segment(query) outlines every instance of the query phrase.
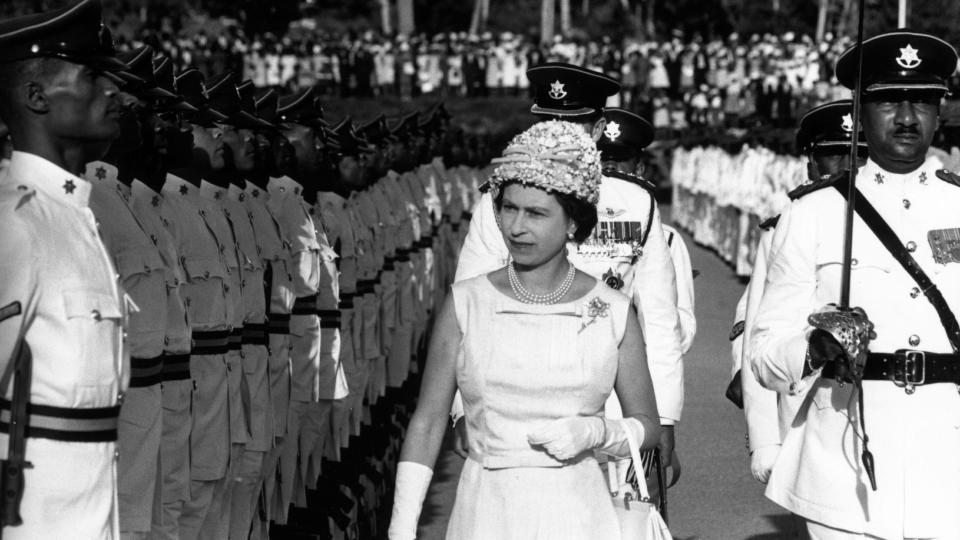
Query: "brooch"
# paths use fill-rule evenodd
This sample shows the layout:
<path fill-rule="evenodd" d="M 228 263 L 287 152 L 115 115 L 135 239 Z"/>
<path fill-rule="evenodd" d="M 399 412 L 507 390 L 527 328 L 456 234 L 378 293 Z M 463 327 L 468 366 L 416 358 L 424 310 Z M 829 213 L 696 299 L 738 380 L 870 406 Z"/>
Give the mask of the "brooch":
<path fill-rule="evenodd" d="M 583 322 L 579 332 L 582 332 L 588 326 L 596 322 L 597 319 L 601 317 L 607 317 L 609 313 L 609 308 L 610 304 L 604 301 L 598 297 L 594 297 L 587 305 L 587 310 L 586 317 L 590 317 L 588 321 Z"/>

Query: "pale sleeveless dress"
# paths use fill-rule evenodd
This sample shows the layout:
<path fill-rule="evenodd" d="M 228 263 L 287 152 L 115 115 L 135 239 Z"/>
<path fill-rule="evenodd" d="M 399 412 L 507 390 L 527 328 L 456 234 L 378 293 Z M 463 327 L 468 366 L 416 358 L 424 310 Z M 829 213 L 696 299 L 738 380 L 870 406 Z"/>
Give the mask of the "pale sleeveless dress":
<path fill-rule="evenodd" d="M 457 321 L 463 336 L 456 358 L 456 379 L 463 398 L 470 453 L 462 471 L 446 538 L 453 540 L 552 540 L 577 539 L 620 540 L 619 529 L 606 483 L 596 459 L 590 450 L 568 462 L 555 461 L 542 447 L 529 445 L 527 434 L 559 418 L 574 416 L 600 416 L 613 387 L 618 365 L 618 347 L 626 327 L 630 299 L 600 282 L 580 300 L 547 306 L 524 304 L 503 294 L 484 275 L 452 285 Z"/>

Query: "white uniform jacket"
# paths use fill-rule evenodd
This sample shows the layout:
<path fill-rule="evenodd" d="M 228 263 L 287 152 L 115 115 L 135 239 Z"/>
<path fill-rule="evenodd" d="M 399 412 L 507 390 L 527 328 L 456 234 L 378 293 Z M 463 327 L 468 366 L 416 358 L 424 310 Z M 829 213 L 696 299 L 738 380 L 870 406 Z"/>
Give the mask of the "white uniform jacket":
<path fill-rule="evenodd" d="M 686 354 L 689 350 L 696 335 L 697 327 L 695 312 L 695 295 L 694 282 L 695 276 L 688 249 L 681 235 L 671 226 L 663 225 L 663 229 L 675 270 L 677 290 L 677 302 L 681 331 L 681 354 Z"/>
<path fill-rule="evenodd" d="M 0 308 L 18 300 L 23 313 L 0 322 L 0 364 L 5 370 L 19 339 L 25 340 L 32 353 L 32 379 L 29 399 L 32 404 L 77 409 L 115 407 L 128 382 L 127 360 L 123 350 L 124 307 L 114 267 L 98 234 L 96 221 L 88 205 L 92 185 L 33 153 L 15 152 L 0 184 Z M 26 458 L 33 466 L 25 470 L 25 488 L 20 509 L 24 524 L 3 529 L 4 538 L 71 538 L 104 539 L 117 538 L 115 442 L 69 442 L 31 437 L 26 442 Z M 0 454 L 6 458 L 8 443 L 6 434 L 0 436 Z M 3 390 L 4 399 L 12 398 L 12 381 Z"/>
<path fill-rule="evenodd" d="M 960 395 L 956 384 L 934 384 L 917 387 L 912 396 L 889 381 L 863 381 L 866 427 L 875 461 L 878 491 L 872 491 L 860 461 L 861 441 L 854 387 L 818 378 L 817 373 L 801 380 L 809 331 L 808 314 L 830 302 L 838 302 L 842 261 L 844 199 L 833 187 L 824 187 L 793 202 L 776 229 L 773 244 L 780 247 L 770 260 L 766 285 L 754 324 L 750 359 L 755 373 L 766 387 L 795 395 L 809 388 L 809 394 L 787 435 L 767 488 L 767 496 L 788 510 L 831 527 L 887 538 L 955 538 L 960 528 Z M 902 176 L 883 171 L 871 159 L 859 172 L 857 186 L 889 224 L 942 293 L 954 313 L 960 313 L 960 263 L 939 264 L 934 260 L 928 232 L 960 228 L 960 187 L 939 179 L 935 173 L 942 163 L 929 157 L 920 169 Z M 915 283 L 858 217 L 854 223 L 853 263 L 850 304 L 863 308 L 874 323 L 877 337 L 869 346 L 874 353 L 913 349 L 937 353 L 953 352 L 936 312 L 923 294 L 914 294 Z"/>
<path fill-rule="evenodd" d="M 788 429 L 792 423 L 806 393 L 799 393 L 795 395 L 777 393 L 762 386 L 748 365 L 741 373 L 741 381 L 748 438 L 748 448 L 751 453 L 763 447 L 775 445 L 779 446 Z M 774 230 L 770 228 L 761 234 L 750 282 L 744 294 L 744 335 L 739 341 L 743 358 L 750 358 L 749 346 L 753 333 L 753 327 L 766 282 L 768 264 L 773 242 Z"/>
<path fill-rule="evenodd" d="M 677 306 L 677 289 L 675 271 L 656 205 L 650 194 L 638 185 L 616 178 L 604 177 L 600 187 L 600 199 L 597 206 L 600 220 L 593 236 L 580 246 L 569 244 L 570 258 L 576 267 L 599 279 L 620 285 L 620 289 L 631 297 L 637 309 L 646 342 L 647 357 L 662 425 L 671 425 L 679 422 L 683 403 L 683 372 L 680 323 Z M 458 281 L 493 271 L 507 264 L 508 252 L 496 219 L 492 195 L 486 192 L 474 209 L 468 234 L 460 254 L 456 275 Z M 647 232 L 638 228 L 650 223 L 649 234 L 644 245 L 632 247 L 631 242 L 642 237 Z"/>

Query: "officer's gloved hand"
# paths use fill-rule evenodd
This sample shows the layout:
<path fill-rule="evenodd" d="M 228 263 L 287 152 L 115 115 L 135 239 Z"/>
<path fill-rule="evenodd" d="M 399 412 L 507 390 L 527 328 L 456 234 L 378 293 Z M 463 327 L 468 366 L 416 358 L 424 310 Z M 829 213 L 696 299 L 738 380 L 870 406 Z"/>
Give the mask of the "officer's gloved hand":
<path fill-rule="evenodd" d="M 847 357 L 846 352 L 842 345 L 837 341 L 831 333 L 821 329 L 813 329 L 808 337 L 810 362 L 812 368 L 816 369 L 830 362 L 844 363 Z"/>
<path fill-rule="evenodd" d="M 781 445 L 775 444 L 761 447 L 753 451 L 751 458 L 751 471 L 755 479 L 760 482 L 765 484 L 768 482 L 770 474 L 780 452 Z"/>

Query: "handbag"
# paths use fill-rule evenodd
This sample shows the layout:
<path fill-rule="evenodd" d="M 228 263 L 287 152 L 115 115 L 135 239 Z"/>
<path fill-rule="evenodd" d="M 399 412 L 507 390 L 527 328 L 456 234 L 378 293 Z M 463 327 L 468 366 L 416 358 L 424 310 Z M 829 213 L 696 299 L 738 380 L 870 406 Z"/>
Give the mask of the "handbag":
<path fill-rule="evenodd" d="M 621 489 L 617 475 L 615 462 L 611 461 L 607 467 L 610 490 L 616 490 L 611 492 L 612 501 L 615 513 L 619 522 L 621 534 L 621 540 L 672 540 L 672 536 L 666 524 L 651 499 L 645 480 L 641 478 L 629 485 L 632 489 Z M 631 457 L 634 463 L 642 463 L 640 454 L 639 445 L 629 423 L 622 423 L 630 450 Z"/>

